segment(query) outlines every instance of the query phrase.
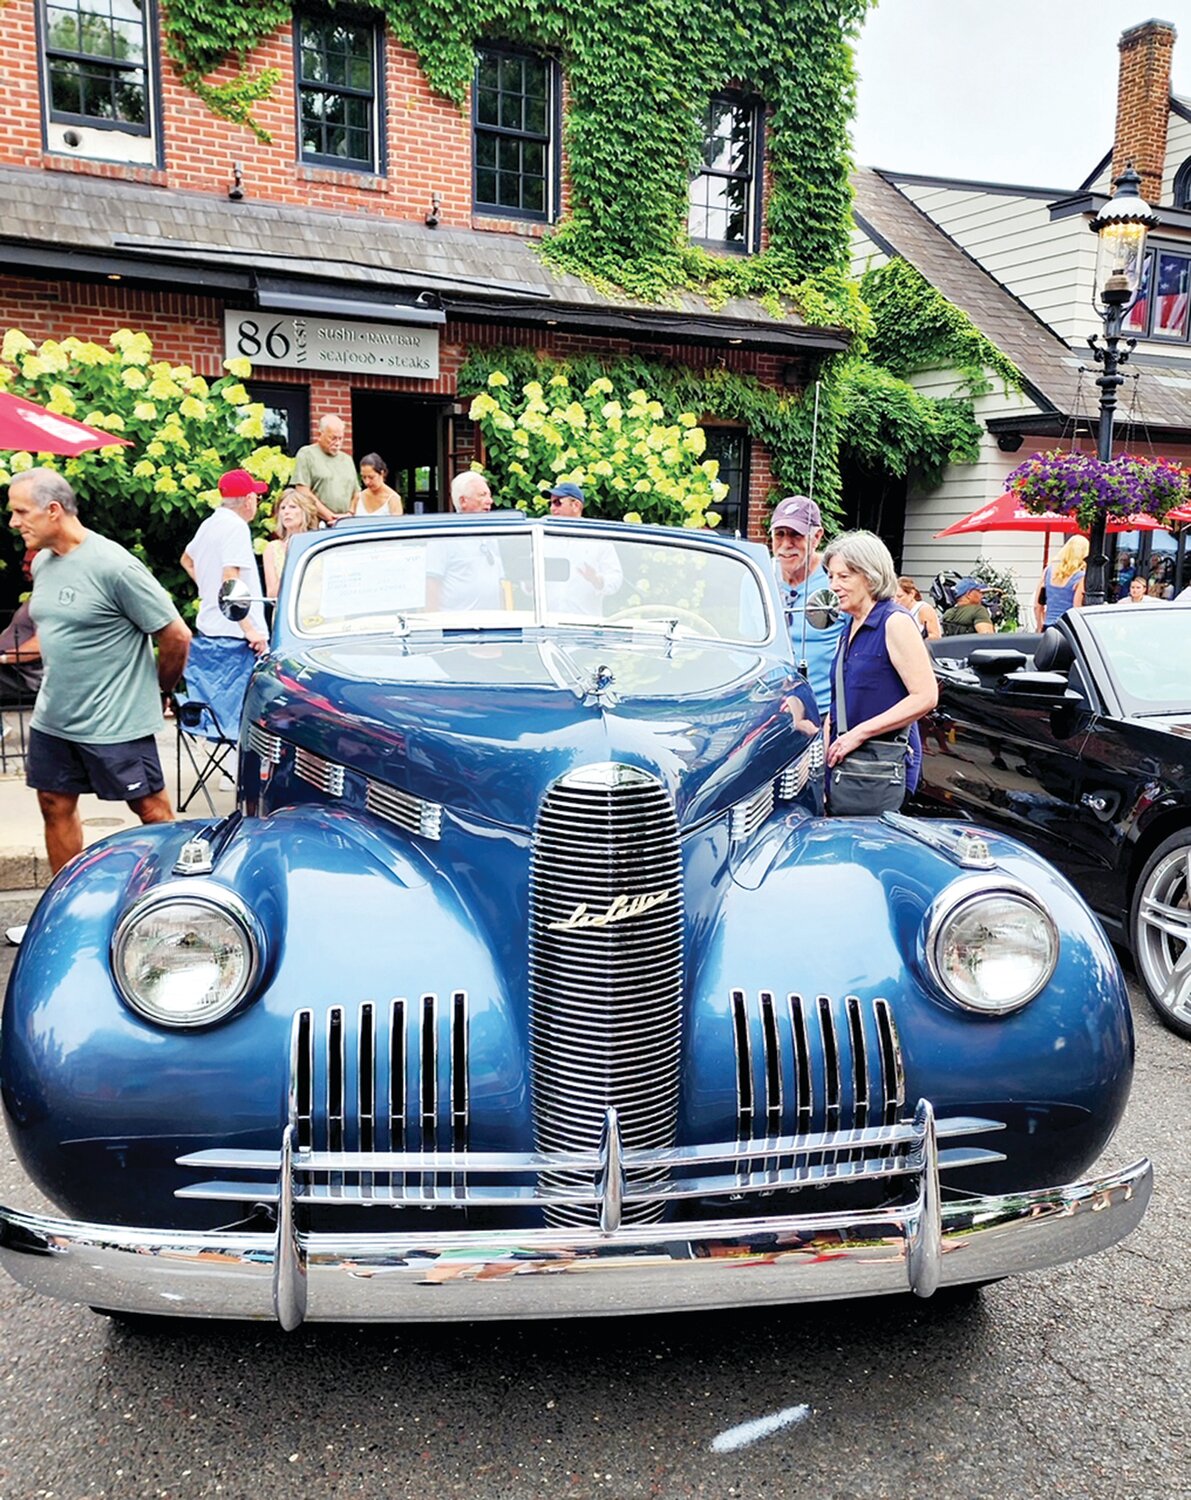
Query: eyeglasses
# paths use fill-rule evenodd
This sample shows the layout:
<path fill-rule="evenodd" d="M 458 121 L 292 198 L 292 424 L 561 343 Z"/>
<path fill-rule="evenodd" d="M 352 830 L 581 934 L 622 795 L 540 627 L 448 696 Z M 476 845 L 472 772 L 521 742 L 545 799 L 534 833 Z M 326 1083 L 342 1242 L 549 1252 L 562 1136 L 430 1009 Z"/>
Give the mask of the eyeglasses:
<path fill-rule="evenodd" d="M 564 502 L 564 497 L 551 497 L 549 500 L 549 507 L 552 509 L 561 507 Z"/>

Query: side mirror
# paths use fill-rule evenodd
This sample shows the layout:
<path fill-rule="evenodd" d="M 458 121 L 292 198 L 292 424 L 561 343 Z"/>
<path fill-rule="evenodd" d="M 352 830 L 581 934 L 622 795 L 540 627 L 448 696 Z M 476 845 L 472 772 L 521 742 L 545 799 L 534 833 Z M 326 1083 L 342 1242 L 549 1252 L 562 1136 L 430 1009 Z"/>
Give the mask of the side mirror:
<path fill-rule="evenodd" d="M 256 600 L 242 579 L 235 578 L 224 581 L 219 591 L 218 602 L 220 611 L 229 621 L 240 622 L 248 616 L 251 606 Z"/>
<path fill-rule="evenodd" d="M 840 620 L 842 614 L 838 598 L 830 588 L 818 589 L 808 597 L 806 604 L 806 616 L 810 625 L 817 630 L 826 630 Z"/>

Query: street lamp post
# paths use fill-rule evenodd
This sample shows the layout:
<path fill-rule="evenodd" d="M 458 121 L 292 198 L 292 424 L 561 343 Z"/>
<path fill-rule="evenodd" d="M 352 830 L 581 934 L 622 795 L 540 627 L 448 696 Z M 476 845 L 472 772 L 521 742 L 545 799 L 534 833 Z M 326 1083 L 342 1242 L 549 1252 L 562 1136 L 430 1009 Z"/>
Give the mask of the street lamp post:
<path fill-rule="evenodd" d="M 1100 210 L 1090 224 L 1098 239 L 1094 304 L 1104 324 L 1103 344 L 1096 334 L 1088 339 L 1095 360 L 1103 368 L 1096 381 L 1100 393 L 1097 455 L 1103 463 L 1111 459 L 1118 388 L 1125 382 L 1119 367 L 1126 362 L 1137 340 L 1132 337 L 1122 339 L 1123 322 L 1142 286 L 1147 232 L 1157 224 L 1157 217 L 1139 193 L 1141 179 L 1130 163 L 1115 183 L 1114 195 Z M 1089 606 L 1105 602 L 1107 559 L 1105 554 L 1106 514 L 1098 510 L 1090 532 L 1085 601 Z"/>

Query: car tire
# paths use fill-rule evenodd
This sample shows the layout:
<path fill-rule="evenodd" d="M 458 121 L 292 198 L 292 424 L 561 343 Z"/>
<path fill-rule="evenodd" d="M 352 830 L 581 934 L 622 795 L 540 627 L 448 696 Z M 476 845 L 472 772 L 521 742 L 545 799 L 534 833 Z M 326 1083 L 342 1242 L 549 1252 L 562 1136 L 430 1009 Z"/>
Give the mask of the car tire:
<path fill-rule="evenodd" d="M 1150 855 L 1135 886 L 1130 907 L 1130 944 L 1136 968 L 1149 1000 L 1164 1025 L 1185 1038 L 1191 1039 L 1191 827 L 1170 835 Z"/>

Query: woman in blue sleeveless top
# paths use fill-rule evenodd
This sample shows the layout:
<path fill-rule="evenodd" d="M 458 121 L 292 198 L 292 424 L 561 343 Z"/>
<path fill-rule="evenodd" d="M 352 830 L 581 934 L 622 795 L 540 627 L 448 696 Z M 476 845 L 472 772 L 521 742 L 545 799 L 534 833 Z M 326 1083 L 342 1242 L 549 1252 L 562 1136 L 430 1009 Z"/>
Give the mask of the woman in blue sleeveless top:
<path fill-rule="evenodd" d="M 832 587 L 849 622 L 842 637 L 835 661 L 841 662 L 847 729 L 841 736 L 833 734 L 838 721 L 834 670 L 831 721 L 832 737 L 827 752 L 828 766 L 833 766 L 869 739 L 889 737 L 910 726 L 906 788 L 912 792 L 917 785 L 922 755 L 916 720 L 936 706 L 938 691 L 930 656 L 916 622 L 894 598 L 898 582 L 891 555 L 882 540 L 868 531 L 844 533 L 829 544 L 823 558 Z"/>
<path fill-rule="evenodd" d="M 1044 569 L 1035 597 L 1036 626 L 1040 630 L 1054 623 L 1070 608 L 1077 608 L 1083 605 L 1086 572 L 1085 565 L 1089 549 L 1088 539 L 1078 534 L 1069 538 L 1053 563 Z"/>

